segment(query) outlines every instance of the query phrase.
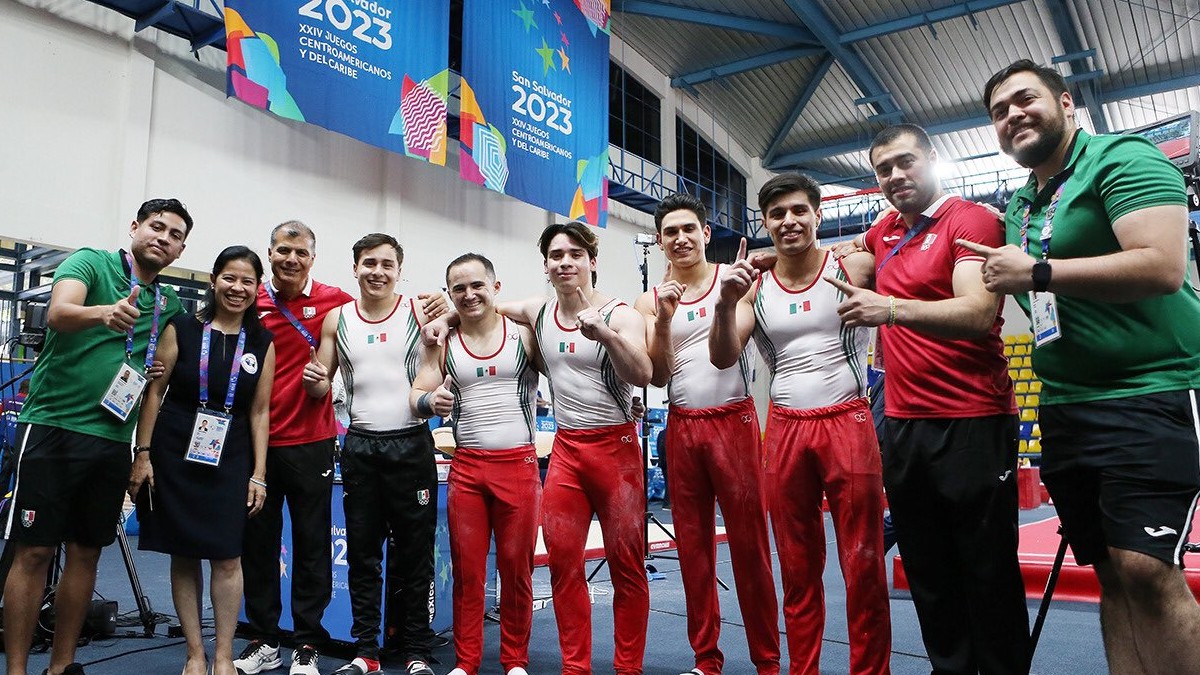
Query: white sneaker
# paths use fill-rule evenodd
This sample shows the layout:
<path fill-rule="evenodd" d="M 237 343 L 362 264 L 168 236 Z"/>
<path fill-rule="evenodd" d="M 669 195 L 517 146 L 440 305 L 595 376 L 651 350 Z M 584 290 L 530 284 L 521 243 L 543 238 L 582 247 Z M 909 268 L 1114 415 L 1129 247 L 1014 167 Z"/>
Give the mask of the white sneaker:
<path fill-rule="evenodd" d="M 698 668 L 694 668 L 691 670 L 681 674 L 682 675 L 705 675 L 705 673 Z"/>
<path fill-rule="evenodd" d="M 420 659 L 415 659 L 408 662 L 404 671 L 405 675 L 434 675 L 433 671 L 426 662 Z"/>
<path fill-rule="evenodd" d="M 259 640 L 252 640 L 241 653 L 238 659 L 233 660 L 233 664 L 238 671 L 247 675 L 253 675 L 278 668 L 282 665 L 278 647 L 272 647 Z"/>
<path fill-rule="evenodd" d="M 468 675 L 465 670 L 456 667 L 446 675 Z"/>
<path fill-rule="evenodd" d="M 289 675 L 320 675 L 318 664 L 319 655 L 315 648 L 309 645 L 302 645 L 292 652 L 292 663 L 289 671 Z"/>
<path fill-rule="evenodd" d="M 507 671 L 506 675 L 528 675 L 528 672 L 522 667 L 515 667 Z"/>

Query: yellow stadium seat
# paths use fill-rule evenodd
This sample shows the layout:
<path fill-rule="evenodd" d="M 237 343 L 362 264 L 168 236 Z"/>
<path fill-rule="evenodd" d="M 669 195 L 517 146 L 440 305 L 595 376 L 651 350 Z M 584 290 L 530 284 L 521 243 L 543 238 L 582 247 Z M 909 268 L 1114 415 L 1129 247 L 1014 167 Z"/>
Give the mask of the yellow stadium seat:
<path fill-rule="evenodd" d="M 1034 380 L 1029 383 L 1029 391 L 1032 393 L 1040 393 L 1042 389 L 1042 382 L 1039 380 Z"/>
<path fill-rule="evenodd" d="M 1019 350 L 1018 353 L 1025 355 L 1029 355 L 1031 352 L 1031 347 L 1028 345 L 1019 345 L 1014 348 Z"/>
<path fill-rule="evenodd" d="M 1017 343 L 1017 335 L 1008 334 L 1003 336 L 1004 344 L 1009 345 Z"/>
<path fill-rule="evenodd" d="M 1040 424 L 1035 422 L 1031 430 L 1031 437 L 1036 438 L 1041 438 Z"/>
<path fill-rule="evenodd" d="M 1028 444 L 1028 452 L 1033 453 L 1041 453 L 1040 439 L 1031 439 Z"/>
<path fill-rule="evenodd" d="M 1016 367 L 1010 367 L 1008 370 L 1010 378 L 1014 381 L 1020 380 L 1020 369 Z"/>
<path fill-rule="evenodd" d="M 1027 453 L 1027 441 L 1022 438 L 1019 442 L 1019 453 Z"/>
<path fill-rule="evenodd" d="M 1021 395 L 1016 395 L 1015 400 L 1016 406 L 1019 408 L 1025 407 L 1025 396 Z"/>
<path fill-rule="evenodd" d="M 1016 381 L 1014 384 L 1014 391 L 1019 394 L 1023 394 L 1028 392 L 1029 388 L 1029 383 L 1022 381 Z"/>
<path fill-rule="evenodd" d="M 1019 372 L 1019 378 L 1017 379 L 1023 380 L 1030 381 L 1034 379 L 1033 371 L 1028 368 L 1021 368 Z"/>
<path fill-rule="evenodd" d="M 1014 346 L 1006 344 L 1004 347 L 1004 355 L 1007 357 L 1011 357 L 1014 353 Z"/>
<path fill-rule="evenodd" d="M 1036 414 L 1036 410 L 1027 408 L 1025 408 L 1020 410 L 1020 420 L 1023 422 L 1033 422 L 1037 420 Z"/>
<path fill-rule="evenodd" d="M 1030 344 L 1033 342 L 1033 338 L 1032 334 L 1023 334 L 1016 337 L 1016 343 L 1021 344 Z"/>
<path fill-rule="evenodd" d="M 1037 394 L 1030 394 L 1026 399 L 1026 406 L 1030 408 L 1037 408 L 1040 404 L 1040 396 Z"/>

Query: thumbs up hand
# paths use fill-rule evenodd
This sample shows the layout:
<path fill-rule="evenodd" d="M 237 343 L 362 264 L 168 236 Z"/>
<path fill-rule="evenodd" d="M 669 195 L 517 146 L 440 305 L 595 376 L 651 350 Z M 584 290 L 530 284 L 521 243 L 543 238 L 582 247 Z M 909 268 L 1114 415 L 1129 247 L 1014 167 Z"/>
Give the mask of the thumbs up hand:
<path fill-rule="evenodd" d="M 870 327 L 882 325 L 889 322 L 894 300 L 870 290 L 857 287 L 837 278 L 827 276 L 822 279 L 844 293 L 845 298 L 838 307 L 837 311 L 844 325 L 851 327 Z"/>
<path fill-rule="evenodd" d="M 305 385 L 318 385 L 327 381 L 329 377 L 329 373 L 328 369 L 318 358 L 315 348 L 310 347 L 310 361 L 305 365 L 302 376 L 302 380 Z"/>
<path fill-rule="evenodd" d="M 446 417 L 452 414 L 455 399 L 455 395 L 452 390 L 453 382 L 451 375 L 447 374 L 441 384 L 433 391 L 429 402 L 435 414 L 441 417 Z"/>
<path fill-rule="evenodd" d="M 126 332 L 135 324 L 141 312 L 137 307 L 138 298 L 141 290 L 141 286 L 135 286 L 128 297 L 122 299 L 112 305 L 106 306 L 103 316 L 103 322 L 106 327 L 118 332 Z"/>

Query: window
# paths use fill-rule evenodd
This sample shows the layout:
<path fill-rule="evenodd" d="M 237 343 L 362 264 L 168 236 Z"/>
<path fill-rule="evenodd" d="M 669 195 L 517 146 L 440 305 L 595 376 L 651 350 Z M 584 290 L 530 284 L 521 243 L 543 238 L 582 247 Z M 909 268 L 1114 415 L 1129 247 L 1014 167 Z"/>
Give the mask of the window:
<path fill-rule="evenodd" d="M 679 189 L 692 193 L 707 205 L 711 221 L 741 232 L 745 228 L 746 194 L 746 178 L 736 167 L 694 129 L 681 118 L 676 117 L 677 156 L 677 172 L 684 180 Z"/>
<path fill-rule="evenodd" d="M 658 96 L 644 86 L 617 64 L 610 61 L 609 139 L 611 143 L 655 164 L 661 164 L 661 102 Z"/>

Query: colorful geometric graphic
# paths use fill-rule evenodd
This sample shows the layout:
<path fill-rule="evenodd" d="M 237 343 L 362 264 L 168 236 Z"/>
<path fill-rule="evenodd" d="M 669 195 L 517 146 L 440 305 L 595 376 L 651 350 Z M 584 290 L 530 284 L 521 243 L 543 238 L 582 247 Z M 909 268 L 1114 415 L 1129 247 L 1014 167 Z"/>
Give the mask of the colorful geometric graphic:
<path fill-rule="evenodd" d="M 598 30 L 607 34 L 611 34 L 611 4 L 610 0 L 573 0 L 576 6 L 587 20 L 594 36 Z"/>
<path fill-rule="evenodd" d="M 267 110 L 282 117 L 301 121 L 305 118 L 287 88 L 287 79 L 281 67 L 278 46 L 274 39 L 266 33 L 255 33 L 236 11 L 227 7 L 224 12 L 227 32 L 227 86 L 237 98 L 258 108 Z"/>
<path fill-rule="evenodd" d="M 460 130 L 461 153 L 460 158 L 460 177 L 498 192 L 504 193 L 509 174 L 504 137 L 500 130 L 487 122 L 477 101 L 473 90 L 465 76 L 461 79 Z"/>
<path fill-rule="evenodd" d="M 608 190 L 606 176 L 609 162 L 607 149 L 602 155 L 577 162 L 577 185 L 568 216 L 574 220 L 582 220 L 594 224 L 600 222 L 601 209 L 607 204 Z"/>
<path fill-rule="evenodd" d="M 417 157 L 438 165 L 445 165 L 447 145 L 447 117 L 449 94 L 449 69 L 417 84 L 406 74 L 403 79 L 400 108 L 396 112 L 388 132 L 402 136 L 406 154 L 411 157 Z"/>

